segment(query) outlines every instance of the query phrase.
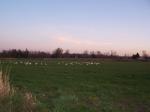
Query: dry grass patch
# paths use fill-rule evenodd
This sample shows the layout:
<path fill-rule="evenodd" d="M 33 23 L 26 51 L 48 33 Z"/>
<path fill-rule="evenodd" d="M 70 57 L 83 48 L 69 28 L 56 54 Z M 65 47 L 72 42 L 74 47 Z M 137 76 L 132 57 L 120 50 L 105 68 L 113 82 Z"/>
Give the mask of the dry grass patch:
<path fill-rule="evenodd" d="M 13 89 L 15 88 L 10 84 L 9 73 L 8 71 L 4 72 L 1 68 L 0 73 L 0 112 L 2 111 L 3 112 L 9 112 L 13 111 L 18 112 L 22 111 L 23 112 L 44 112 L 42 111 L 38 111 L 41 110 L 40 105 L 39 107 L 40 101 L 39 103 L 37 99 L 31 92 L 23 91 L 25 92 L 15 89 L 17 88 Z"/>
<path fill-rule="evenodd" d="M 13 88 L 10 84 L 9 77 L 9 72 L 4 72 L 1 68 L 0 73 L 0 97 L 8 96 L 13 94 L 14 93 L 14 89 Z"/>

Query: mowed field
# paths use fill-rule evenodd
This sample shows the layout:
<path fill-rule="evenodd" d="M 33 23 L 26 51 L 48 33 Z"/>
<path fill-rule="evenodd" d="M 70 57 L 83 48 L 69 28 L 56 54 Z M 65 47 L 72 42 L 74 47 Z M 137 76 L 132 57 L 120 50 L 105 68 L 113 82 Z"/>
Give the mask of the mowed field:
<path fill-rule="evenodd" d="M 10 76 L 11 83 L 13 86 L 21 91 L 26 90 L 31 92 L 36 97 L 42 108 L 41 112 L 150 112 L 150 62 L 134 61 L 122 61 L 95 59 L 56 59 L 42 60 L 1 60 L 0 65 L 4 67 L 8 66 L 11 67 Z"/>

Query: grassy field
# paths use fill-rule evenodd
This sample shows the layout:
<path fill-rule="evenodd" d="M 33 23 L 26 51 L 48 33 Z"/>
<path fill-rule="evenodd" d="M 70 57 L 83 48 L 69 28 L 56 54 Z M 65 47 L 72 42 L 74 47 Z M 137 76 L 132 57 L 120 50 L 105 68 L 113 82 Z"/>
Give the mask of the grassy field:
<path fill-rule="evenodd" d="M 17 90 L 24 91 L 30 91 L 37 99 L 41 109 L 35 110 L 38 112 L 150 112 L 150 62 L 130 61 L 123 61 L 103 60 L 81 59 L 75 59 L 77 60 L 69 59 L 52 59 L 48 60 L 1 60 L 0 65 L 4 67 L 8 66 L 11 67 L 10 75 L 11 83 Z M 19 103 L 17 104 L 18 110 L 14 110 L 14 112 L 19 112 Z M 5 106 L 0 106 L 1 110 L 5 108 Z"/>

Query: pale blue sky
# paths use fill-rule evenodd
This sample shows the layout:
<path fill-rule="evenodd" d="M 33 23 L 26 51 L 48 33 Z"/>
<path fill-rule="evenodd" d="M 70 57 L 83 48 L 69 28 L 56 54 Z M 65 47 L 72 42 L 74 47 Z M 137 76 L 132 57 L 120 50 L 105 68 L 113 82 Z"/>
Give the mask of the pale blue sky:
<path fill-rule="evenodd" d="M 17 48 L 23 49 L 27 48 L 31 50 L 38 50 L 49 51 L 54 49 L 58 47 L 61 47 L 65 49 L 69 49 L 74 52 L 81 52 L 85 50 L 97 50 L 106 51 L 115 50 L 119 53 L 124 53 L 139 52 L 143 50 L 149 51 L 150 49 L 150 0 L 0 0 L 0 50 L 4 49 L 8 49 Z"/>

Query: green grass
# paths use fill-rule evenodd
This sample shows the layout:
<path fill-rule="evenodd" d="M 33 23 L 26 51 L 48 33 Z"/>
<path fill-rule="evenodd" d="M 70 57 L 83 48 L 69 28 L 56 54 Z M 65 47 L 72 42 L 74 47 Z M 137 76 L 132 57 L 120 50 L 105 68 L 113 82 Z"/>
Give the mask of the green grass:
<path fill-rule="evenodd" d="M 3 67 L 8 65 L 12 67 L 10 75 L 11 77 L 11 83 L 17 88 L 21 90 L 27 90 L 32 92 L 37 98 L 41 106 L 46 109 L 40 112 L 150 112 L 150 62 L 131 61 L 129 62 L 123 61 L 103 60 L 77 59 L 79 60 L 69 59 L 51 59 L 49 60 L 33 60 L 30 62 L 46 62 L 48 65 L 30 65 L 26 66 L 23 64 L 14 64 L 17 60 L 3 60 L 1 64 Z M 65 66 L 65 62 L 66 63 L 74 62 L 77 61 L 81 63 L 87 61 L 101 62 L 99 65 L 90 65 L 86 66 L 85 64 L 79 65 L 78 64 Z M 63 61 L 64 63 L 59 64 L 57 63 Z"/>

